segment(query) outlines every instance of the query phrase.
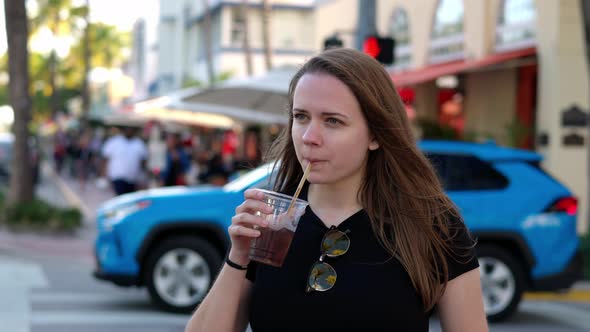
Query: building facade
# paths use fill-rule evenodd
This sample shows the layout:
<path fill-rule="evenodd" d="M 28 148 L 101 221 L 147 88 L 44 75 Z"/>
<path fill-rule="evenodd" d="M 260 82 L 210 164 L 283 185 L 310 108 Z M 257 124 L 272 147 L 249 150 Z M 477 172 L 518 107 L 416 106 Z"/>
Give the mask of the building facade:
<path fill-rule="evenodd" d="M 208 80 L 206 50 L 206 25 L 204 1 L 180 0 L 160 0 L 159 53 L 158 77 L 162 92 L 172 91 L 198 81 L 206 84 Z M 262 18 L 263 7 L 261 0 L 247 0 L 246 12 L 242 12 L 242 0 L 229 1 L 209 0 L 211 46 L 214 72 L 217 77 L 225 76 L 235 78 L 243 77 L 247 75 L 243 44 L 244 26 L 244 15 L 247 15 L 248 33 L 252 58 L 252 75 L 264 73 L 266 69 L 263 45 Z M 302 63 L 317 51 L 314 47 L 314 0 L 271 0 L 270 33 L 270 44 L 272 48 L 272 66 L 297 65 Z"/>
<path fill-rule="evenodd" d="M 492 139 L 499 143 L 535 150 L 544 156 L 543 168 L 569 187 L 579 199 L 578 232 L 586 233 L 588 225 L 588 128 L 570 122 L 579 115 L 578 109 L 588 110 L 590 94 L 581 5 L 579 0 L 488 0 L 474 1 L 452 0 L 377 0 L 377 33 L 396 38 L 396 64 L 389 68 L 392 78 L 419 121 L 431 121 L 451 129 L 459 138 L 479 140 Z"/>

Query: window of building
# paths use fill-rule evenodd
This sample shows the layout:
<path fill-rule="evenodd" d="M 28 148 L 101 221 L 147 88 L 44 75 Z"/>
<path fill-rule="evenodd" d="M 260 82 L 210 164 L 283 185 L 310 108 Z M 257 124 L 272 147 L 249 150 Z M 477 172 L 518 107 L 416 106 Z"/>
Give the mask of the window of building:
<path fill-rule="evenodd" d="M 427 156 L 435 169 L 443 185 L 445 190 L 452 191 L 481 190 L 499 190 L 504 188 L 509 184 L 508 179 L 496 170 L 488 163 L 472 155 L 447 154 L 443 153 L 427 153 Z"/>
<path fill-rule="evenodd" d="M 496 33 L 496 50 L 502 51 L 507 50 L 530 47 L 535 45 L 535 41 L 536 31 L 535 27 L 536 13 L 534 2 L 533 0 L 502 0 L 497 22 Z"/>
<path fill-rule="evenodd" d="M 396 44 L 395 49 L 395 56 L 394 69 L 403 69 L 409 67 L 411 63 L 411 42 L 409 20 L 406 10 L 398 7 L 393 13 L 391 18 L 389 27 L 390 33 Z"/>
<path fill-rule="evenodd" d="M 242 46 L 243 42 L 244 34 L 245 20 L 244 16 L 240 7 L 231 7 L 231 31 L 230 42 L 232 46 Z"/>
<path fill-rule="evenodd" d="M 462 0 L 440 0 L 436 10 L 433 27 L 431 35 L 430 58 L 430 62 L 443 62 L 455 60 L 463 58 L 464 42 L 464 29 L 463 25 L 464 11 Z"/>

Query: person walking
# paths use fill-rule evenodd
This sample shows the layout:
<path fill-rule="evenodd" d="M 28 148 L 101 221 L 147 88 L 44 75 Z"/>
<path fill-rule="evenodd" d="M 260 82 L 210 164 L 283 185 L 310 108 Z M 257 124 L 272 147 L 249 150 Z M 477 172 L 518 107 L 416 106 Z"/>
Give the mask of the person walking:
<path fill-rule="evenodd" d="M 105 143 L 102 149 L 102 154 L 104 158 L 103 174 L 110 180 L 112 187 L 116 195 L 120 195 L 136 191 L 139 185 L 139 182 L 146 166 L 146 162 L 148 155 L 147 148 L 144 142 L 136 136 L 136 129 L 132 127 L 123 127 L 122 132 L 108 139 Z"/>

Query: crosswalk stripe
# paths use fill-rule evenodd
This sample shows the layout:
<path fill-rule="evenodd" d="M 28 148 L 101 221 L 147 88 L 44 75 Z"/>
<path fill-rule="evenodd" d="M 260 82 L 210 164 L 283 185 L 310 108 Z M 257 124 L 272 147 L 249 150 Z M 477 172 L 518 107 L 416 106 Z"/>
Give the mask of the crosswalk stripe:
<path fill-rule="evenodd" d="M 69 325 L 126 325 L 172 324 L 185 325 L 190 317 L 189 315 L 172 314 L 157 312 L 135 311 L 103 311 L 105 310 L 91 312 L 85 311 L 45 311 L 33 311 L 31 315 L 30 320 L 32 326 Z"/>
<path fill-rule="evenodd" d="M 128 309 L 116 310 L 91 308 L 97 304 L 111 304 L 137 302 L 147 304 L 149 300 L 147 294 L 138 291 L 127 294 L 91 293 L 45 292 L 34 292 L 30 294 L 29 299 L 33 309 L 30 315 L 31 326 L 81 325 L 136 325 L 163 324 L 183 326 L 188 322 L 190 315 L 168 313 L 154 310 Z M 34 309 L 37 304 L 47 306 L 52 304 L 59 306 L 67 305 L 75 306 L 75 310 L 67 309 Z"/>
<path fill-rule="evenodd" d="M 32 304 L 49 304 L 53 303 L 62 304 L 70 304 L 70 303 L 83 305 L 86 304 L 109 303 L 124 302 L 143 302 L 147 303 L 149 299 L 148 295 L 143 293 L 122 294 L 94 293 L 79 293 L 57 292 L 42 293 L 32 293 L 29 298 Z"/>

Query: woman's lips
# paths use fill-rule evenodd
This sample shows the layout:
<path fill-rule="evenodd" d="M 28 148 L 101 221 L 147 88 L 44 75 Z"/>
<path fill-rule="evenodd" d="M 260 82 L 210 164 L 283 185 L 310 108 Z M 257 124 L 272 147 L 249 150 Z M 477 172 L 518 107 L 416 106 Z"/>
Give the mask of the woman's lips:
<path fill-rule="evenodd" d="M 325 160 L 313 159 L 307 159 L 307 161 L 313 165 L 316 164 L 323 162 Z"/>

